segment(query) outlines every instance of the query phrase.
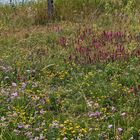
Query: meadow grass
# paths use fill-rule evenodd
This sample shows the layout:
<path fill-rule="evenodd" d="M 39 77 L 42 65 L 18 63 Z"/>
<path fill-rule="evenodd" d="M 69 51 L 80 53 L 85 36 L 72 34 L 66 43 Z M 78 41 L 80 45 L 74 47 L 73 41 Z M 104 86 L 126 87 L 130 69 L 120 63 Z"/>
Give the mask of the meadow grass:
<path fill-rule="evenodd" d="M 135 0 L 108 1 L 104 0 L 100 1 L 96 0 L 55 0 L 55 12 L 52 21 L 48 20 L 46 1 L 41 1 L 29 3 L 22 5 L 11 6 L 7 5 L 0 5 L 0 140 L 79 140 L 140 140 L 140 26 L 139 1 Z"/>

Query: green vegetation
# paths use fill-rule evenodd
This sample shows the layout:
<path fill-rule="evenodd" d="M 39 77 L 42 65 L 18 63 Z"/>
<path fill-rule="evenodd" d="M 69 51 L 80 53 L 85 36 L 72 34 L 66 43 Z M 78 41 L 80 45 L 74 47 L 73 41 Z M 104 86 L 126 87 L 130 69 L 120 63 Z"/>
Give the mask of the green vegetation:
<path fill-rule="evenodd" d="M 47 1 L 31 2 L 24 5 L 8 6 L 10 5 L 0 5 L 0 140 L 92 140 L 140 140 L 140 18 L 139 9 L 140 7 L 139 0 L 100 0 L 54 0 L 55 12 L 52 21 L 48 20 L 47 9 Z"/>

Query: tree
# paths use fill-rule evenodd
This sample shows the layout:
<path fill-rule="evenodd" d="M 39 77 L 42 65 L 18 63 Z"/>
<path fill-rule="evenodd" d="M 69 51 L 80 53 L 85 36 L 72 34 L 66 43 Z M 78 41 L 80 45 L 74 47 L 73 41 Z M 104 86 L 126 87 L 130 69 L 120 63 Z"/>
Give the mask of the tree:
<path fill-rule="evenodd" d="M 53 4 L 53 0 L 48 0 L 48 16 L 50 20 L 52 18 L 54 9 Z"/>

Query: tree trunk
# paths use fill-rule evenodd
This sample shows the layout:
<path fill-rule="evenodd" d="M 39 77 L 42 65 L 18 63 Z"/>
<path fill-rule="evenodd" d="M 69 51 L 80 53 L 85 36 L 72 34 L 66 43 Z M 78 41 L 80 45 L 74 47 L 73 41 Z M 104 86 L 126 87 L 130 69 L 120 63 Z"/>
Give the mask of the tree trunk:
<path fill-rule="evenodd" d="M 48 0 L 48 18 L 51 19 L 53 15 L 53 9 L 54 11 L 53 6 L 53 0 Z"/>

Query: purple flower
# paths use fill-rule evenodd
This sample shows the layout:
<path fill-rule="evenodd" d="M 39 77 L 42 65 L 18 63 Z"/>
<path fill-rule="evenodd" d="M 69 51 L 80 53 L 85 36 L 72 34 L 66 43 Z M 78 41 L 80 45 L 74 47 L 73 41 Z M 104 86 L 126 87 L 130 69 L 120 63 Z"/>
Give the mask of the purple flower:
<path fill-rule="evenodd" d="M 99 118 L 101 114 L 101 112 L 97 111 L 95 112 L 91 112 L 87 115 L 89 115 L 89 117 L 94 117 Z"/>
<path fill-rule="evenodd" d="M 118 128 L 118 132 L 121 134 L 123 131 L 123 129 L 122 128 Z"/>
<path fill-rule="evenodd" d="M 23 126 L 22 125 L 18 125 L 18 128 L 23 128 Z"/>
<path fill-rule="evenodd" d="M 121 114 L 122 117 L 126 116 L 126 113 L 124 112 L 122 113 Z"/>
<path fill-rule="evenodd" d="M 114 126 L 112 124 L 107 126 L 109 127 L 108 128 L 110 129 Z"/>
<path fill-rule="evenodd" d="M 26 86 L 26 83 L 23 82 L 22 85 L 23 90 Z"/>
<path fill-rule="evenodd" d="M 16 92 L 11 94 L 11 98 L 14 98 L 18 96 L 18 93 Z"/>

